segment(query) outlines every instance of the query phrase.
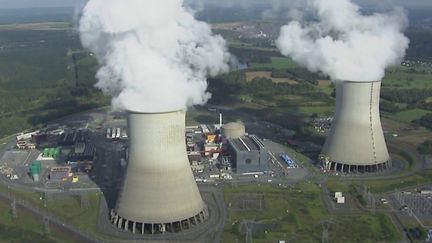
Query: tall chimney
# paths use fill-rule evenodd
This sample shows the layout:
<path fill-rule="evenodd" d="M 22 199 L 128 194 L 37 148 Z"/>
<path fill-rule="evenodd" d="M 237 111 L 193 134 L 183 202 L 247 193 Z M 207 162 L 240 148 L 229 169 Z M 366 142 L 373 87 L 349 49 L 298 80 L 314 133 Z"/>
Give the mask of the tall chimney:
<path fill-rule="evenodd" d="M 223 116 L 221 112 L 219 115 L 219 129 L 221 129 L 223 124 Z"/>

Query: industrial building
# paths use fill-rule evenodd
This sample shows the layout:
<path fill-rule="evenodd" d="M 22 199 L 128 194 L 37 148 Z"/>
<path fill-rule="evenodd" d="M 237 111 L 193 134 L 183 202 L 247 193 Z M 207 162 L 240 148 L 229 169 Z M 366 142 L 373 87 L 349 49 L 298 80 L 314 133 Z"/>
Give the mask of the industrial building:
<path fill-rule="evenodd" d="M 55 147 L 59 144 L 58 142 L 61 135 L 57 134 L 53 134 L 46 132 L 40 132 L 32 137 L 32 140 L 35 144 L 37 148 L 54 147 Z"/>
<path fill-rule="evenodd" d="M 36 144 L 33 143 L 29 141 L 25 140 L 21 140 L 16 142 L 18 143 L 16 144 L 18 149 L 34 149 L 36 148 Z"/>
<path fill-rule="evenodd" d="M 241 173 L 260 172 L 268 170 L 268 160 L 269 158 L 268 151 L 258 137 L 254 135 L 245 135 L 238 138 L 228 139 L 228 151 L 231 156 L 231 162 L 237 173 Z"/>
<path fill-rule="evenodd" d="M 202 199 L 194 178 L 186 153 L 185 130 L 185 111 L 180 111 L 160 113 L 151 113 L 129 112 L 128 117 L 129 150 L 128 165 L 123 184 L 117 202 L 116 208 L 111 210 L 110 215 L 111 222 L 120 229 L 137 234 L 161 234 L 167 232 L 178 232 L 195 226 L 204 222 L 209 215 L 207 207 Z"/>
<path fill-rule="evenodd" d="M 76 130 L 71 130 L 66 132 L 61 135 L 59 141 L 58 140 L 59 145 L 66 146 L 72 146 L 76 144 L 77 143 L 83 143 L 87 141 L 88 141 L 90 131 L 87 129 L 80 129 Z"/>
<path fill-rule="evenodd" d="M 379 110 L 379 105 L 381 81 L 369 82 L 361 82 L 345 81 L 336 84 L 336 113 L 333 120 L 332 125 L 321 153 L 320 158 L 325 169 L 346 172 L 373 172 L 383 170 L 391 166 L 390 157 L 387 148 L 381 125 Z"/>
<path fill-rule="evenodd" d="M 72 176 L 71 169 L 71 167 L 66 166 L 64 167 L 52 167 L 49 174 L 49 180 L 52 182 L 60 182 L 68 180 L 68 178 Z"/>
<path fill-rule="evenodd" d="M 67 161 L 75 162 L 82 161 L 93 161 L 94 159 L 95 151 L 95 147 L 93 144 L 89 143 L 77 143 L 74 147 L 73 149 L 68 156 Z"/>
<path fill-rule="evenodd" d="M 88 143 L 77 143 L 68 155 L 66 160 L 68 165 L 72 167 L 71 168 L 73 172 L 87 172 L 91 171 L 93 167 L 93 163 L 95 155 L 96 150 L 94 144 Z"/>

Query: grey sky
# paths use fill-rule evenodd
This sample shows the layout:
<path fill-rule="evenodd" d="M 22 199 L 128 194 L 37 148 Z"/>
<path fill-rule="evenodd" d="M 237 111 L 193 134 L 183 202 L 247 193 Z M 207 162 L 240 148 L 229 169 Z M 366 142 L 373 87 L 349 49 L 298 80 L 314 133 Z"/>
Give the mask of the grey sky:
<path fill-rule="evenodd" d="M 0 0 L 0 8 L 23 8 L 46 7 L 55 7 L 78 6 L 83 5 L 87 0 Z M 374 5 L 376 4 L 381 5 L 385 2 L 391 2 L 408 7 L 432 7 L 432 0 L 354 0 L 357 2 L 365 3 L 368 5 Z M 227 2 L 236 3 L 238 0 L 194 0 L 197 1 L 201 1 L 215 3 L 220 3 Z M 242 0 L 243 4 L 249 2 L 251 3 L 264 2 L 267 0 Z"/>

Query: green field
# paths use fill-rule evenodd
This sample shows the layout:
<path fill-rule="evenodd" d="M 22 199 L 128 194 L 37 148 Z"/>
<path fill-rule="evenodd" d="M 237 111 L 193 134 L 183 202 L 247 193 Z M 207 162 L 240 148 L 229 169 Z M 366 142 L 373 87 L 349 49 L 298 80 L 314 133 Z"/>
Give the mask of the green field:
<path fill-rule="evenodd" d="M 297 67 L 297 65 L 292 59 L 284 57 L 272 57 L 271 60 L 272 60 L 271 63 L 252 63 L 250 64 L 250 68 L 256 69 L 261 68 L 266 68 L 281 69 L 285 69 Z"/>
<path fill-rule="evenodd" d="M 68 114 L 108 104 L 108 99 L 102 95 L 100 91 L 94 88 L 96 70 L 98 66 L 94 58 L 89 53 L 82 50 L 79 38 L 76 33 L 66 28 L 69 23 L 44 23 L 26 24 L 14 29 L 0 28 L 0 138 L 50 121 Z M 75 78 L 75 63 L 78 71 L 78 83 Z M 74 56 L 77 62 L 72 61 Z"/>
<path fill-rule="evenodd" d="M 428 73 L 410 73 L 405 69 L 401 67 L 397 69 L 398 70 L 393 72 L 387 73 L 383 80 L 383 87 L 388 87 L 408 89 L 411 88 L 431 88 L 432 74 Z"/>
<path fill-rule="evenodd" d="M 9 190 L 2 185 L 0 185 L 0 191 L 11 193 L 18 198 L 25 200 L 35 206 L 43 209 L 63 219 L 67 223 L 75 226 L 84 231 L 94 234 L 100 235 L 98 232 L 96 227 L 100 201 L 102 196 L 100 193 L 88 193 L 88 199 L 89 207 L 85 208 L 81 208 L 80 199 L 77 195 L 62 199 L 57 199 L 48 201 L 47 205 L 44 205 L 44 200 L 40 200 L 45 196 L 43 194 L 37 193 Z"/>
<path fill-rule="evenodd" d="M 302 183 L 292 188 L 283 188 L 270 185 L 254 185 L 231 187 L 225 189 L 225 199 L 228 206 L 228 217 L 222 242 L 244 242 L 245 234 L 241 226 L 243 222 L 252 221 L 257 223 L 253 236 L 253 242 L 276 242 L 280 240 L 300 242 L 320 242 L 322 233 L 321 220 L 330 220 L 334 223 L 329 228 L 330 242 L 393 242 L 399 240 L 399 235 L 388 217 L 383 214 L 374 214 L 364 213 L 360 215 L 328 215 L 321 200 L 321 189 L 312 183 Z M 262 197 L 263 201 L 259 202 Z"/>
<path fill-rule="evenodd" d="M 255 46 L 251 43 L 247 43 L 240 41 L 232 40 L 234 41 L 227 41 L 228 46 L 231 47 L 243 49 L 247 49 L 261 51 L 273 51 L 278 52 L 278 50 L 277 48 L 269 47 L 263 47 Z"/>
<path fill-rule="evenodd" d="M 79 197 L 74 197 L 67 199 L 48 202 L 46 208 L 55 215 L 56 215 L 64 219 L 69 223 L 77 227 L 81 230 L 86 231 L 92 233 L 97 233 L 97 223 L 99 203 L 101 195 L 97 193 L 89 193 L 88 196 L 89 208 L 81 208 L 80 201 Z"/>
<path fill-rule="evenodd" d="M 406 122 L 408 123 L 418 119 L 429 113 L 432 113 L 432 112 L 427 110 L 421 109 L 410 109 L 412 110 L 408 110 L 392 114 L 390 117 L 391 118 L 398 121 Z"/>
<path fill-rule="evenodd" d="M 403 178 L 394 179 L 386 180 L 371 180 L 363 182 L 358 182 L 356 183 L 361 183 L 368 186 L 372 192 L 377 193 L 379 193 L 391 191 L 397 189 L 408 187 L 425 184 L 432 183 L 432 171 L 429 170 L 415 175 Z"/>
<path fill-rule="evenodd" d="M 42 243 L 59 242 L 70 243 L 74 242 L 74 241 L 54 227 L 50 227 L 50 232 L 48 235 L 44 234 L 43 223 L 41 219 L 37 219 L 32 215 L 26 212 L 17 209 L 17 218 L 13 218 L 11 209 L 10 205 L 0 201 L 0 242 L 27 242 Z"/>
<path fill-rule="evenodd" d="M 349 184 L 363 185 L 368 187 L 372 193 L 381 193 L 390 192 L 394 190 L 401 189 L 418 185 L 422 185 L 427 184 L 432 182 L 432 170 L 427 170 L 427 171 L 417 174 L 409 176 L 392 179 L 374 179 L 358 181 L 354 180 L 350 181 L 340 181 L 339 179 L 335 178 L 328 180 L 327 185 L 330 191 L 348 191 L 349 187 Z"/>

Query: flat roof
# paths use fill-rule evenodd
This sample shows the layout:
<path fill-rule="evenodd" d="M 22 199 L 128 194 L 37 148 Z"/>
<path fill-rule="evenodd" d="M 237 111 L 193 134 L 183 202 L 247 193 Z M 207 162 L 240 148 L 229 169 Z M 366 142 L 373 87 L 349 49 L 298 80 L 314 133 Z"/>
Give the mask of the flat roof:
<path fill-rule="evenodd" d="M 248 136 L 242 136 L 241 138 L 233 139 L 230 140 L 231 142 L 238 150 L 243 151 L 258 151 L 260 150 L 260 146 L 252 139 Z"/>

